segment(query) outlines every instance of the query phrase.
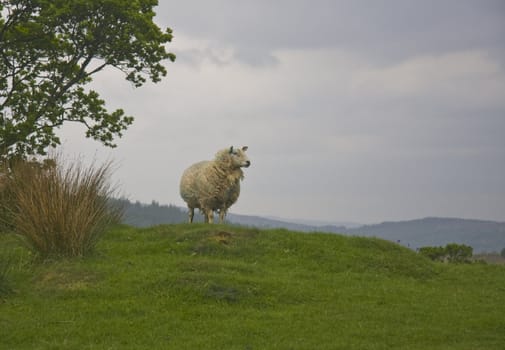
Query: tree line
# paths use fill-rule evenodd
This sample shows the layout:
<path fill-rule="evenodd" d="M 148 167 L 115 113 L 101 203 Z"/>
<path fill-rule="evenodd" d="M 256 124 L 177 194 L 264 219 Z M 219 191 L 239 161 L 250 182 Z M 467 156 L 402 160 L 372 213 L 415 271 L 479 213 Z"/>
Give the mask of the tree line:
<path fill-rule="evenodd" d="M 132 202 L 127 199 L 114 199 L 115 205 L 121 207 L 123 211 L 123 218 L 122 223 L 138 227 L 146 227 L 163 224 L 170 224 L 185 223 L 188 219 L 188 215 L 186 210 L 171 204 L 169 205 L 160 205 L 157 201 L 153 200 L 150 204 L 142 203 L 138 201 Z M 199 222 L 203 222 L 203 219 L 201 215 L 195 214 L 195 221 Z"/>

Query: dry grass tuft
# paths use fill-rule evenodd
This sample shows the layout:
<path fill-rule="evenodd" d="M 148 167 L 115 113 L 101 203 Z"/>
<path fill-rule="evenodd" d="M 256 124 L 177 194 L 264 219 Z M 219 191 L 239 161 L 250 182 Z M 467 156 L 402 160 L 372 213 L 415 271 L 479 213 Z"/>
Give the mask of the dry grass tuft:
<path fill-rule="evenodd" d="M 109 182 L 112 165 L 111 161 L 97 168 L 94 164 L 86 168 L 79 161 L 67 165 L 61 160 L 61 156 L 41 164 L 37 162 L 19 162 L 12 167 L 7 186 L 12 198 L 10 205 L 10 209 L 12 213 L 12 222 L 15 232 L 25 237 L 29 246 L 43 258 L 50 257 L 73 257 L 85 255 L 93 249 L 99 238 L 108 227 L 119 222 L 122 214 L 121 208 L 112 208 L 109 200 L 113 197 L 114 191 Z"/>

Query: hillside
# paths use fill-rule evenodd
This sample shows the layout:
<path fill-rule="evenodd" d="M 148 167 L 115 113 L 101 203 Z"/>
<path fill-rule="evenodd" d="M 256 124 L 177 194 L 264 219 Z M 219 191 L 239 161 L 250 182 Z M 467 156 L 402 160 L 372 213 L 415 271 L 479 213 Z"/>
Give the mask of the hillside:
<path fill-rule="evenodd" d="M 296 231 L 309 232 L 319 231 L 381 238 L 396 242 L 414 249 L 425 246 L 444 246 L 449 243 L 465 244 L 473 247 L 475 253 L 490 252 L 500 252 L 505 246 L 505 223 L 489 221 L 452 218 L 428 218 L 398 222 L 386 222 L 379 224 L 361 226 L 352 228 L 341 225 L 327 225 L 321 226 L 296 223 L 255 216 L 239 215 L 230 213 L 227 218 L 229 222 L 250 227 L 267 228 L 283 228 Z M 150 204 L 132 203 L 128 201 L 122 201 L 125 208 L 125 223 L 131 225 L 139 227 L 148 227 L 154 225 L 172 223 L 184 223 L 188 219 L 185 209 L 172 205 L 160 205 L 154 201 Z M 202 222 L 202 217 L 196 214 L 196 220 Z"/>
<path fill-rule="evenodd" d="M 0 349 L 324 349 L 503 349 L 505 318 L 505 269 L 500 266 L 477 264 L 454 265 L 436 264 L 397 244 L 378 239 L 314 233 L 309 235 L 283 230 L 264 230 L 224 225 L 184 224 L 159 226 L 146 229 L 120 227 L 111 231 L 100 241 L 95 254 L 88 258 L 35 264 L 16 238 L 5 234 L 0 236 L 0 258 L 8 252 L 13 263 L 9 276 L 14 292 L 0 298 Z"/>

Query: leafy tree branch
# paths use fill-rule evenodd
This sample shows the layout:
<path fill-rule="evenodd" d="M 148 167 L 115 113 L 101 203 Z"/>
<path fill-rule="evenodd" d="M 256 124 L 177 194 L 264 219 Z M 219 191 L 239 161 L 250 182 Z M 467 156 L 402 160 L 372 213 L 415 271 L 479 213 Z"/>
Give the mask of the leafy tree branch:
<path fill-rule="evenodd" d="M 175 61 L 175 55 L 166 51 L 165 45 L 173 39 L 170 27 L 163 30 L 153 22 L 157 0 L 132 1 L 128 0 L 0 0 L 0 157 L 4 158 L 15 155 L 45 154 L 48 147 L 58 145 L 60 141 L 54 130 L 67 122 L 78 122 L 86 127 L 86 137 L 94 138 L 107 146 L 115 147 L 114 139 L 120 136 L 133 121 L 133 117 L 125 115 L 123 110 L 108 111 L 98 93 L 86 87 L 92 81 L 92 77 L 107 67 L 117 68 L 125 74 L 125 79 L 140 88 L 146 81 L 159 82 L 167 73 L 164 60 Z"/>

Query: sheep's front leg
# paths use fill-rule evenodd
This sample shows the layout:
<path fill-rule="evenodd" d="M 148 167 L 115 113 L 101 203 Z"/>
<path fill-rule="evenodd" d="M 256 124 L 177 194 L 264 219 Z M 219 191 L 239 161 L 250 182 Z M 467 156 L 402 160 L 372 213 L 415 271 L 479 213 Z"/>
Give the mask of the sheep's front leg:
<path fill-rule="evenodd" d="M 204 213 L 205 218 L 205 222 L 208 223 L 212 224 L 213 222 L 214 214 L 212 209 L 206 209 Z"/>
<path fill-rule="evenodd" d="M 192 223 L 193 222 L 194 212 L 194 208 L 190 207 L 188 209 L 188 215 L 189 223 Z"/>

